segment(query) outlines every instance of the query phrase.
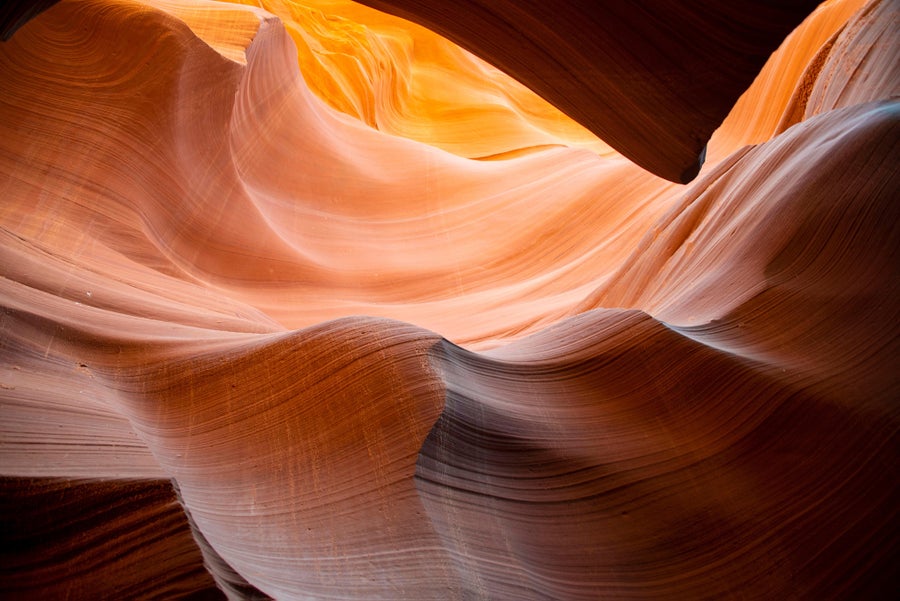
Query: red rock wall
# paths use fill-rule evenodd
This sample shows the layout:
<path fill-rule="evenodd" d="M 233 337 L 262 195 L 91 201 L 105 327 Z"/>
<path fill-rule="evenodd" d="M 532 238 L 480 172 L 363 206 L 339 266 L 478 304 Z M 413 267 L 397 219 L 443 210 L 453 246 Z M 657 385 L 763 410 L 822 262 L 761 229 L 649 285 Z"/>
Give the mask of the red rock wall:
<path fill-rule="evenodd" d="M 665 118 L 655 97 L 612 85 L 621 137 L 600 141 L 496 69 L 417 26 L 338 0 L 258 7 L 170 1 L 64 0 L 21 27 L 0 46 L 0 475 L 3 489 L 0 596 L 7 598 L 544 599 L 882 599 L 895 592 L 900 286 L 900 141 L 898 4 L 889 0 L 826 2 L 795 29 L 736 103 L 736 95 L 801 14 L 771 20 L 739 3 L 727 25 L 687 12 L 641 24 L 679 32 L 672 40 L 627 34 L 616 69 L 663 51 L 682 70 L 699 47 L 717 63 L 743 45 L 734 29 L 749 29 L 753 53 L 725 75 L 742 74 L 709 98 L 671 71 L 675 97 L 707 100 L 718 109 L 701 111 L 707 137 L 729 107 L 732 111 L 708 142 L 708 162 L 691 185 L 670 183 L 630 162 L 629 144 L 669 168 L 684 157 L 677 128 L 691 121 Z M 552 73 L 570 86 L 606 65 L 595 46 L 569 45 L 586 51 Z M 563 9 L 541 26 L 513 28 L 537 46 L 551 44 L 553 27 L 587 28 Z M 500 49 L 481 54 L 503 66 L 504 38 L 477 35 Z M 651 145 L 634 123 L 665 129 Z M 585 96 L 569 98 L 586 115 L 600 114 Z M 522 3 L 510 18 L 535 20 Z"/>
<path fill-rule="evenodd" d="M 550 3 L 539 0 L 468 0 L 450 5 L 442 1 L 366 0 L 362 3 L 423 23 L 443 34 L 522 81 L 637 164 L 666 179 L 686 184 L 700 171 L 709 138 L 785 36 L 819 3 L 814 1 L 750 2 L 687 1 L 677 0 L 631 2 L 619 0 L 603 2 L 588 0 Z"/>

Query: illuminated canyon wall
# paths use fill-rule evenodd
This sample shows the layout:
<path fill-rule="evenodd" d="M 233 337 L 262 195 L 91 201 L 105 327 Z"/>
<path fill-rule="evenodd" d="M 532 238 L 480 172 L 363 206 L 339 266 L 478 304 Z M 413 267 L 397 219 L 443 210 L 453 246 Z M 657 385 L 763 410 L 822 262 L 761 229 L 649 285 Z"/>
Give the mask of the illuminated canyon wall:
<path fill-rule="evenodd" d="M 897 1 L 607 3 L 512 2 L 366 1 L 421 25 L 344 0 L 262 1 L 261 6 L 198 0 L 64 0 L 43 11 L 6 12 L 0 51 L 0 533 L 0 597 L 14 599 L 887 599 L 897 596 L 900 339 L 900 5 Z"/>

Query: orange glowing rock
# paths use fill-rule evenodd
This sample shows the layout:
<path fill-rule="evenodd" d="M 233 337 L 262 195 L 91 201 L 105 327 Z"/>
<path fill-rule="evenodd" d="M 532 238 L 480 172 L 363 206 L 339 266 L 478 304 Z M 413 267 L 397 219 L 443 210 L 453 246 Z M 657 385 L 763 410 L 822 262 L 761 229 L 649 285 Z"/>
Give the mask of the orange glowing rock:
<path fill-rule="evenodd" d="M 18 28 L 21 11 L 2 14 L 9 39 L 0 45 L 0 471 L 3 495 L 0 594 L 3 598 L 558 599 L 880 598 L 893 588 L 899 374 L 900 45 L 896 2 L 845 0 L 824 3 L 793 31 L 749 85 L 769 49 L 801 18 L 799 1 L 773 20 L 752 3 L 731 3 L 729 25 L 673 1 L 642 17 L 678 35 L 658 39 L 566 17 L 589 5 L 568 2 L 549 18 L 538 3 L 499 3 L 523 43 L 563 54 L 518 54 L 482 12 L 434 14 L 447 3 L 395 3 L 524 79 L 522 84 L 422 27 L 343 0 L 245 4 L 180 0 L 64 0 Z M 576 87 L 608 65 L 602 46 L 622 70 L 642 65 L 671 85 L 672 105 L 613 76 L 604 99 Z M 759 44 L 718 92 L 693 80 L 699 51 L 715 66 L 746 47 L 728 33 L 745 26 Z M 689 186 L 664 181 L 628 159 L 677 181 L 727 111 L 731 112 L 709 141 L 707 163 Z M 620 23 L 634 23 L 640 3 L 612 3 Z M 607 139 L 602 142 L 522 85 L 556 103 Z M 662 50 L 673 69 L 652 67 Z"/>

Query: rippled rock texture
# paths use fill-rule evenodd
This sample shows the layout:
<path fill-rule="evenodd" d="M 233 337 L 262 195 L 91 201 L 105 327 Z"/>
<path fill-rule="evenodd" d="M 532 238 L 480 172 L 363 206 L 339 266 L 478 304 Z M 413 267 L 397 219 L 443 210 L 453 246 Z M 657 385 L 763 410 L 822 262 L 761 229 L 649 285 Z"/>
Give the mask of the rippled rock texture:
<path fill-rule="evenodd" d="M 0 44 L 0 464 L 3 598 L 546 599 L 887 599 L 896 596 L 900 358 L 900 6 L 894 1 L 682 3 L 590 3 L 484 2 L 371 2 L 440 30 L 483 57 L 479 59 L 423 27 L 345 0 L 243 4 L 165 0 L 63 0 L 18 27 L 29 10 L 4 12 L 6 41 Z M 691 184 L 671 183 L 687 179 L 705 145 L 707 162 Z"/>

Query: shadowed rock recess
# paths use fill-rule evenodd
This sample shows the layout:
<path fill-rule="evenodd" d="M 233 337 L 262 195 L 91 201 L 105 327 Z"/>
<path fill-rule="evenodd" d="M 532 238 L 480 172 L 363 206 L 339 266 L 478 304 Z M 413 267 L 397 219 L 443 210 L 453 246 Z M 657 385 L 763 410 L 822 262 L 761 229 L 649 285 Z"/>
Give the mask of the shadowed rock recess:
<path fill-rule="evenodd" d="M 896 0 L 798 2 L 365 1 L 396 16 L 345 0 L 261 0 L 253 5 L 199 0 L 66 0 L 9 4 L 0 14 L 0 518 L 0 596 L 4 599 L 332 599 L 336 600 L 603 599 L 891 599 L 897 597 L 900 393 L 900 5 Z"/>

